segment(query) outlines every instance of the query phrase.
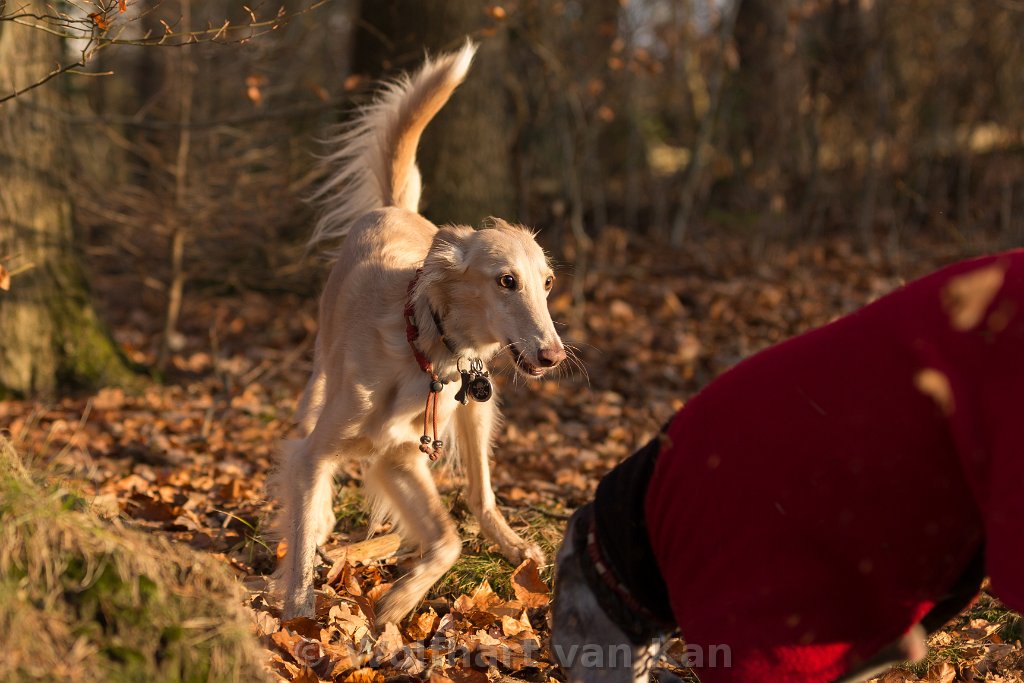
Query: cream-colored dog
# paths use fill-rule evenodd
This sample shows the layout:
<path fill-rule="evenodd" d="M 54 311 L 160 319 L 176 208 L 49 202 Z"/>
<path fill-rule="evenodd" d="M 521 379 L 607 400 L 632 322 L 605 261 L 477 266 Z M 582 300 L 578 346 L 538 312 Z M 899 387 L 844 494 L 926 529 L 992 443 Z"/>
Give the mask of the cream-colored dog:
<path fill-rule="evenodd" d="M 512 530 L 496 506 L 489 474 L 490 443 L 498 418 L 495 401 L 455 400 L 463 384 L 474 379 L 477 397 L 487 395 L 486 363 L 504 350 L 522 375 L 539 378 L 567 356 L 545 303 L 554 279 L 548 260 L 528 230 L 493 218 L 484 230 L 461 226 L 438 227 L 417 213 L 421 183 L 414 156 L 422 131 L 465 77 L 476 48 L 469 42 L 460 51 L 430 60 L 416 73 L 390 84 L 335 142 L 337 150 L 328 160 L 334 170 L 318 194 L 324 209 L 311 242 L 317 244 L 345 236 L 322 296 L 313 373 L 301 401 L 297 417 L 305 437 L 286 448 L 276 480 L 287 552 L 278 573 L 284 584 L 284 617 L 312 616 L 314 608 L 313 574 L 317 545 L 326 539 L 334 527 L 332 477 L 339 459 L 364 459 L 366 485 L 376 499 L 375 512 L 391 517 L 405 537 L 419 545 L 423 558 L 386 593 L 377 607 L 377 625 L 403 618 L 460 556 L 461 542 L 431 478 L 428 455 L 455 447 L 464 465 L 469 503 L 483 533 L 514 564 L 527 557 L 543 562 L 542 551 Z"/>

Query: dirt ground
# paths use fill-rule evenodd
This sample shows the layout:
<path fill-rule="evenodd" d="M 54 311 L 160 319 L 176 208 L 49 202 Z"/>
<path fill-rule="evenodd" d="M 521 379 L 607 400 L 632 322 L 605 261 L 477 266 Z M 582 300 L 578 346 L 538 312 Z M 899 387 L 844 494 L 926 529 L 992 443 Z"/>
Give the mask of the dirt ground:
<path fill-rule="evenodd" d="M 545 647 L 551 566 L 509 566 L 482 540 L 464 502 L 457 475 L 439 469 L 437 479 L 465 538 L 464 557 L 406 623 L 371 639 L 372 604 L 412 555 L 388 537 L 375 546 L 344 547 L 367 537 L 356 466 L 347 466 L 339 478 L 337 534 L 324 550 L 338 562 L 320 569 L 317 619 L 282 623 L 266 582 L 279 550 L 263 540 L 264 524 L 273 507 L 262 490 L 280 440 L 290 436 L 297 397 L 307 377 L 316 325 L 315 297 L 277 291 L 208 291 L 198 284 L 187 291 L 180 336 L 165 381 L 135 393 L 112 389 L 54 400 L 0 403 L 0 424 L 32 466 L 79 486 L 102 512 L 129 517 L 138 527 L 202 550 L 233 568 L 248 590 L 254 628 L 266 646 L 267 665 L 284 681 L 376 681 L 424 679 L 476 683 L 504 678 L 531 681 L 562 680 Z M 506 421 L 495 448 L 494 484 L 500 504 L 514 526 L 538 540 L 552 558 L 568 515 L 593 494 L 600 476 L 644 441 L 689 397 L 714 376 L 752 352 L 848 312 L 932 268 L 983 248 L 923 240 L 888 251 L 862 251 L 847 239 L 833 238 L 781 248 L 757 248 L 739 239 L 713 239 L 674 253 L 630 242 L 623 234 L 610 232 L 597 244 L 592 268 L 584 274 L 563 266 L 550 305 L 567 341 L 576 347 L 584 368 L 551 380 L 526 382 L 499 368 L 498 385 Z M 932 638 L 932 656 L 926 664 L 887 674 L 883 681 L 1024 681 L 1018 617 L 984 594 L 974 610 Z M 133 361 L 154 363 L 161 315 L 157 297 L 132 297 L 144 285 L 126 274 L 95 275 L 94 290 L 114 325 L 116 337 Z M 670 648 L 659 678 L 688 677 Z M 572 278 L 584 278 L 585 307 L 572 305 Z"/>

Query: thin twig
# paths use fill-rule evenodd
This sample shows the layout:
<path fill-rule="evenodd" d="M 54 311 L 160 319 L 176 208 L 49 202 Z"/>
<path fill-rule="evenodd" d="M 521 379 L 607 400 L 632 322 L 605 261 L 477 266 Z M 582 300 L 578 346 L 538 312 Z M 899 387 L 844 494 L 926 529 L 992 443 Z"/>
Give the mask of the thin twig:
<path fill-rule="evenodd" d="M 54 78 L 63 74 L 71 71 L 76 68 L 85 66 L 85 62 L 80 60 L 73 63 L 59 66 L 37 81 L 22 88 L 16 90 L 6 95 L 0 97 L 0 104 L 20 96 L 29 91 L 43 85 Z"/>
<path fill-rule="evenodd" d="M 173 172 L 175 188 L 175 212 L 171 254 L 171 277 L 165 321 L 165 326 L 156 368 L 163 374 L 171 354 L 172 340 L 176 333 L 182 303 L 183 291 L 186 275 L 184 269 L 184 252 L 189 214 L 187 205 L 188 195 L 188 165 L 191 146 L 191 130 L 184 126 L 179 133 L 177 154 Z M 194 77 L 195 67 L 187 52 L 182 52 L 179 72 L 182 76 L 179 120 L 186 125 L 191 121 L 193 103 Z M 183 20 L 187 27 L 191 22 L 191 0 L 183 0 Z"/>
<path fill-rule="evenodd" d="M 0 104 L 20 96 L 65 73 L 80 74 L 76 69 L 84 68 L 90 59 L 100 50 L 113 45 L 126 45 L 150 47 L 181 47 L 203 43 L 230 44 L 241 44 L 276 30 L 295 17 L 315 10 L 334 0 L 316 0 L 304 8 L 288 13 L 281 7 L 273 18 L 258 21 L 250 9 L 251 22 L 234 26 L 227 20 L 221 25 L 198 30 L 175 31 L 164 22 L 165 32 L 158 37 L 145 36 L 132 39 L 110 37 L 112 31 L 107 22 L 107 15 L 115 12 L 114 5 L 92 4 L 98 11 L 81 18 L 75 18 L 70 15 L 37 14 L 19 9 L 13 14 L 3 14 L 6 4 L 0 1 L 0 22 L 7 22 L 48 33 L 58 38 L 87 41 L 81 52 L 80 60 L 58 66 L 37 81 L 0 96 Z M 123 32 L 123 24 L 116 28 Z M 236 35 L 244 30 L 246 35 Z"/>
<path fill-rule="evenodd" d="M 58 118 L 74 125 L 118 126 L 151 130 L 165 130 L 169 131 L 189 128 L 194 130 L 243 125 L 267 121 L 297 119 L 321 114 L 326 111 L 337 109 L 359 95 L 362 89 L 357 89 L 324 101 L 264 110 L 247 114 L 221 118 L 200 120 L 192 120 L 187 123 L 175 120 L 162 121 L 145 119 L 140 119 L 135 116 L 121 116 L 104 114 L 99 116 L 85 116 L 71 114 L 63 110 L 39 105 L 33 102 L 26 103 L 26 107 Z M 94 75 L 90 73 L 82 75 Z"/>

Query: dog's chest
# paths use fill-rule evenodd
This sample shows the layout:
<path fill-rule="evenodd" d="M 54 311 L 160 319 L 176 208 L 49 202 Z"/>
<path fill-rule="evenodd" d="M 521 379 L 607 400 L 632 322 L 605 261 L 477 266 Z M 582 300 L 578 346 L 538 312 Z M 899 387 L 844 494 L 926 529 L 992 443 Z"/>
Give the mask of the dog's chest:
<path fill-rule="evenodd" d="M 424 435 L 443 439 L 443 434 L 453 434 L 453 422 L 459 411 L 465 409 L 455 398 L 460 388 L 459 381 L 451 381 L 444 384 L 440 392 L 432 392 L 429 378 L 422 374 L 398 384 L 393 390 L 385 393 L 385 400 L 378 401 L 368 416 L 367 431 L 377 432 L 377 441 L 388 442 L 393 445 L 404 444 L 417 444 Z"/>

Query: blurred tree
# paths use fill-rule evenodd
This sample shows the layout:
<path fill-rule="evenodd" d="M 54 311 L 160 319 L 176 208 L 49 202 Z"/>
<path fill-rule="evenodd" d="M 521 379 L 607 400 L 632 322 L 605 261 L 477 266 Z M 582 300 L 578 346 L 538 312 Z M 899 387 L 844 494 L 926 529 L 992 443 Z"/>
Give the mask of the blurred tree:
<path fill-rule="evenodd" d="M 80 188 L 73 198 L 77 230 L 88 236 L 98 270 L 107 275 L 107 304 L 112 311 L 147 311 L 147 316 L 136 315 L 132 325 L 155 334 L 157 321 L 162 320 L 161 338 L 152 361 L 160 371 L 169 366 L 187 321 L 180 318 L 195 289 L 222 282 L 229 287 L 291 289 L 313 294 L 317 283 L 298 265 L 303 259 L 300 243 L 309 233 L 309 210 L 302 200 L 315 178 L 314 140 L 332 120 L 339 104 L 346 103 L 355 84 L 347 80 L 352 0 L 286 0 L 279 9 L 287 19 L 277 30 L 256 33 L 254 40 L 231 39 L 226 45 L 207 40 L 172 50 L 130 45 L 99 53 L 105 67 L 122 77 L 90 80 L 92 117 L 78 118 L 87 134 L 76 135 L 72 142 Z M 143 33 L 159 33 L 172 25 L 182 36 L 209 26 L 244 26 L 253 19 L 239 3 L 226 0 L 129 0 L 125 21 L 136 22 Z M 85 110 L 78 98 L 69 107 Z M 110 276 L 125 286 L 111 286 Z"/>
<path fill-rule="evenodd" d="M 738 200 L 744 208 L 762 211 L 767 208 L 771 215 L 781 218 L 789 207 L 793 180 L 798 177 L 800 144 L 799 109 L 805 88 L 804 64 L 798 51 L 798 32 L 800 25 L 799 0 L 742 0 L 739 5 L 734 31 L 739 60 L 737 79 L 737 105 L 733 112 L 733 144 L 739 167 L 748 169 L 736 187 Z"/>
<path fill-rule="evenodd" d="M 506 91 L 508 37 L 499 12 L 473 0 L 396 0 L 391 2 L 367 2 L 362 5 L 359 27 L 356 32 L 354 73 L 376 77 L 393 69 L 413 69 L 422 59 L 424 49 L 432 53 L 457 48 L 468 35 L 480 41 L 481 45 L 469 77 L 434 121 L 422 140 L 419 161 L 424 183 L 424 213 L 437 223 L 452 222 L 476 225 L 489 215 L 511 217 L 515 208 L 515 188 L 510 152 L 514 132 Z"/>
<path fill-rule="evenodd" d="M 73 246 L 71 205 L 65 178 L 68 142 L 66 127 L 59 118 L 40 114 L 40 110 L 58 111 L 62 106 L 62 91 L 53 85 L 31 91 L 0 106 L 0 250 L 0 255 L 21 266 L 9 292 L 0 292 L 0 394 L 51 393 L 58 384 L 95 385 L 126 382 L 132 376 L 122 356 L 99 321 L 89 301 L 88 286 Z M 11 23 L 0 23 L 0 89 L 7 92 L 37 81 L 61 61 L 62 42 L 43 31 Z M 39 0 L 25 4 L 27 10 L 45 14 L 46 2 Z"/>

